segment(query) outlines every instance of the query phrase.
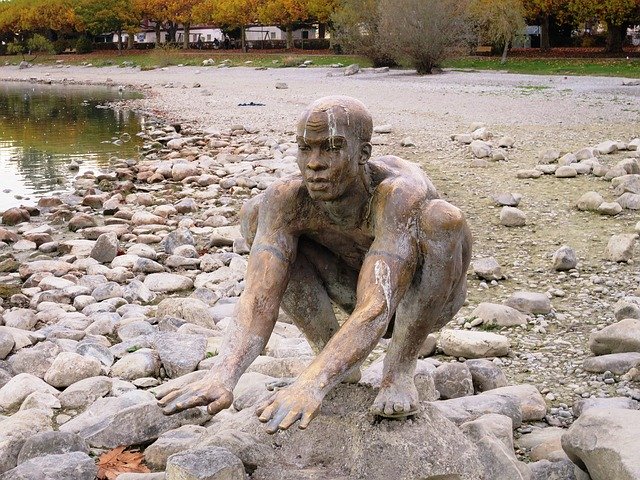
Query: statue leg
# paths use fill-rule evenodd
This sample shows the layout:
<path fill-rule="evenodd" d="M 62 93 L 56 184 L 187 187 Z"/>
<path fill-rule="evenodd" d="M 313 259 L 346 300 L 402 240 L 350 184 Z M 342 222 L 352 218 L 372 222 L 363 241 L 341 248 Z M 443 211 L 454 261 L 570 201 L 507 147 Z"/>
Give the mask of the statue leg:
<path fill-rule="evenodd" d="M 426 205 L 419 222 L 419 247 L 422 258 L 410 287 L 398 306 L 392 338 L 384 363 L 381 387 L 371 409 L 374 414 L 386 417 L 404 417 L 416 413 L 418 409 L 418 393 L 413 380 L 418 354 L 428 334 L 440 328 L 450 321 L 462 306 L 466 296 L 466 272 L 471 258 L 471 235 L 464 219 L 459 210 L 444 201 L 436 200 Z"/>
<path fill-rule="evenodd" d="M 342 266 L 334 255 L 328 249 L 304 238 L 299 241 L 297 257 L 292 269 L 290 280 L 281 305 L 284 311 L 290 316 L 306 337 L 316 354 L 320 352 L 339 327 L 333 308 L 332 299 L 341 308 L 348 312 L 353 310 L 355 303 L 355 287 L 357 279 L 357 272 Z"/>

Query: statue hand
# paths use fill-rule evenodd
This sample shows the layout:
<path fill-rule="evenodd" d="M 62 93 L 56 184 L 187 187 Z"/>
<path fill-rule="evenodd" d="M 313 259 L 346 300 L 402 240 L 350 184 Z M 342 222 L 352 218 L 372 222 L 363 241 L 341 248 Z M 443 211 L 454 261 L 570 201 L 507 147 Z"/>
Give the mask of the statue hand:
<path fill-rule="evenodd" d="M 260 421 L 267 424 L 266 431 L 271 434 L 275 433 L 279 430 L 286 430 L 297 421 L 300 420 L 299 428 L 304 430 L 319 412 L 322 400 L 322 396 L 307 389 L 300 388 L 293 385 L 277 392 L 257 408 L 256 412 Z"/>
<path fill-rule="evenodd" d="M 214 415 L 232 405 L 233 395 L 231 391 L 219 383 L 206 378 L 195 382 L 191 383 L 179 389 L 170 392 L 158 399 L 158 403 L 165 415 L 170 415 L 180 411 L 199 406 L 207 406 L 207 410 L 209 414 Z"/>

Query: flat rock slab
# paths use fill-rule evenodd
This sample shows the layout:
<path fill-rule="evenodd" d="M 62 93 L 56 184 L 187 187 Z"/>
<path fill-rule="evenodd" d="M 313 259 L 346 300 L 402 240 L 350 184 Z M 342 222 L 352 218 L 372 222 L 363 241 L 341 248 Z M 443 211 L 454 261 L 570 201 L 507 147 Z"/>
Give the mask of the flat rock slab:
<path fill-rule="evenodd" d="M 91 447 L 100 448 L 114 448 L 121 445 L 132 445 L 145 443 L 156 439 L 163 433 L 186 424 L 202 424 L 211 417 L 199 408 L 192 409 L 170 416 L 165 416 L 157 405 L 155 397 L 150 392 L 134 390 L 117 397 L 99 398 L 89 409 L 60 427 L 61 431 L 76 433 L 86 440 Z"/>
<path fill-rule="evenodd" d="M 585 359 L 583 363 L 584 370 L 596 373 L 602 373 L 609 371 L 618 375 L 622 375 L 626 373 L 632 368 L 640 366 L 640 352 L 628 352 L 626 353 L 618 353 L 598 356 Z"/>
<path fill-rule="evenodd" d="M 472 358 L 481 358 L 501 356 L 507 355 L 510 349 L 510 343 L 508 338 L 502 335 L 486 332 L 455 330 L 443 330 L 439 340 L 441 348 L 444 350 L 445 354 L 457 357 Z"/>
<path fill-rule="evenodd" d="M 562 447 L 572 461 L 582 468 L 587 470 L 593 480 L 636 480 L 640 478 L 640 461 L 638 461 L 638 438 L 640 438 L 640 411 L 624 409 L 592 409 L 583 413 L 572 425 L 562 438 Z"/>
<path fill-rule="evenodd" d="M 489 325 L 508 326 L 523 325 L 527 325 L 527 316 L 514 308 L 505 305 L 483 302 L 476 307 L 471 314 L 472 317 L 482 319 L 482 324 Z"/>
<path fill-rule="evenodd" d="M 34 458 L 23 463 L 11 470 L 0 476 L 0 480 L 95 480 L 98 470 L 94 460 L 87 453 L 81 452 L 72 452 L 72 453 L 49 455 Z"/>
<path fill-rule="evenodd" d="M 185 290 L 193 288 L 193 281 L 189 278 L 181 275 L 168 273 L 152 273 L 145 278 L 144 284 L 151 292 L 163 292 L 167 293 Z"/>
<path fill-rule="evenodd" d="M 548 297 L 544 293 L 520 291 L 512 294 L 512 295 L 505 303 L 509 306 L 527 314 L 540 314 L 545 315 L 551 312 L 551 303 Z"/>

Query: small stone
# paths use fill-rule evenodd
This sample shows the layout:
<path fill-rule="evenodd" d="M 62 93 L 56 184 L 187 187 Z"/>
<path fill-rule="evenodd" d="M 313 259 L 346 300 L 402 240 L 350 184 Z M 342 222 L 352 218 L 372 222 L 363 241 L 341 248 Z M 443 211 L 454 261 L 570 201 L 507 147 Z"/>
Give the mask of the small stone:
<path fill-rule="evenodd" d="M 170 456 L 167 461 L 166 476 L 167 480 L 245 480 L 245 473 L 242 461 L 228 450 L 224 448 L 216 447 L 203 447 L 191 449 Z"/>
<path fill-rule="evenodd" d="M 501 209 L 500 215 L 500 224 L 509 227 L 518 227 L 526 225 L 526 217 L 525 213 L 514 207 L 510 207 L 506 206 Z"/>
<path fill-rule="evenodd" d="M 520 291 L 512 294 L 512 296 L 504 303 L 507 305 L 526 314 L 538 314 L 545 315 L 550 313 L 552 308 L 549 298 L 543 293 Z"/>
<path fill-rule="evenodd" d="M 573 167 L 571 166 L 559 166 L 555 171 L 555 177 L 558 178 L 573 178 L 577 176 L 578 174 L 577 170 Z"/>
<path fill-rule="evenodd" d="M 464 363 L 452 362 L 443 364 L 436 369 L 434 375 L 434 380 L 436 388 L 440 394 L 442 399 L 448 399 L 466 396 L 473 395 L 474 391 L 471 373 L 468 367 Z"/>
<path fill-rule="evenodd" d="M 471 150 L 473 154 L 476 158 L 485 158 L 491 156 L 491 146 L 487 143 L 483 141 L 479 140 L 474 140 L 470 145 Z"/>
<path fill-rule="evenodd" d="M 94 246 L 91 251 L 90 256 L 101 263 L 110 263 L 116 256 L 118 252 L 118 239 L 116 234 L 112 232 L 108 233 L 105 233 L 99 236 Z"/>
<path fill-rule="evenodd" d="M 560 158 L 561 154 L 559 150 L 553 149 L 546 149 L 548 150 L 541 151 L 538 156 L 539 162 L 541 164 L 548 164 L 556 162 Z"/>
<path fill-rule="evenodd" d="M 490 281 L 493 280 L 500 280 L 504 278 L 501 267 L 497 261 L 494 257 L 487 257 L 472 261 L 472 267 L 475 273 L 479 278 Z"/>
<path fill-rule="evenodd" d="M 73 352 L 61 352 L 55 359 L 53 363 L 45 374 L 44 379 L 46 382 L 55 387 L 67 387 L 72 384 L 86 378 L 98 376 L 101 372 L 101 366 L 99 361 L 93 358 L 83 356 Z"/>
<path fill-rule="evenodd" d="M 615 262 L 627 262 L 632 259 L 638 234 L 620 234 L 618 235 L 613 235 L 608 242 L 605 255 L 608 260 Z"/>
<path fill-rule="evenodd" d="M 483 358 L 507 355 L 510 349 L 510 343 L 507 337 L 500 335 L 487 332 L 483 332 L 456 330 L 447 330 L 442 331 L 439 342 L 445 354 L 456 357 L 473 358 Z"/>
<path fill-rule="evenodd" d="M 604 201 L 603 197 L 599 193 L 591 191 L 586 193 L 581 196 L 576 205 L 578 210 L 587 211 L 597 211 L 598 208 Z"/>
<path fill-rule="evenodd" d="M 577 264 L 577 256 L 575 251 L 570 247 L 565 245 L 559 248 L 553 255 L 553 266 L 554 270 L 559 271 L 565 271 L 570 270 L 576 268 Z"/>

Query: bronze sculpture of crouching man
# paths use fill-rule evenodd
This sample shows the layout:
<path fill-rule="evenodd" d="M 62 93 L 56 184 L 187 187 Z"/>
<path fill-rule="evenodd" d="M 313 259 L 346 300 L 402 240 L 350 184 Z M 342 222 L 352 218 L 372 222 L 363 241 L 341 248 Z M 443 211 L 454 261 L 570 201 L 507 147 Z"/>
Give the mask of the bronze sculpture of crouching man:
<path fill-rule="evenodd" d="M 289 387 L 279 390 L 257 410 L 269 433 L 286 429 L 300 420 L 299 428 L 306 428 L 319 411 L 324 396 L 341 381 L 359 372 L 359 367 L 387 331 L 393 332 L 384 364 L 381 387 L 370 411 L 383 417 L 402 417 L 417 413 L 418 395 L 413 379 L 419 350 L 428 334 L 449 322 L 465 301 L 466 291 L 466 272 L 471 256 L 471 234 L 461 211 L 440 198 L 426 174 L 415 165 L 392 155 L 371 159 L 372 117 L 363 104 L 347 96 L 329 96 L 316 101 L 301 115 L 297 129 L 299 175 L 276 182 L 263 193 L 249 201 L 241 211 L 243 235 L 251 246 L 244 291 L 238 304 L 237 320 L 227 332 L 216 364 L 204 379 L 167 394 L 159 402 L 166 414 L 205 404 L 212 415 L 232 405 L 232 392 L 241 375 L 263 350 L 272 332 L 281 306 L 305 335 L 318 356 Z M 350 315 L 343 325 L 338 324 L 332 302 Z"/>

